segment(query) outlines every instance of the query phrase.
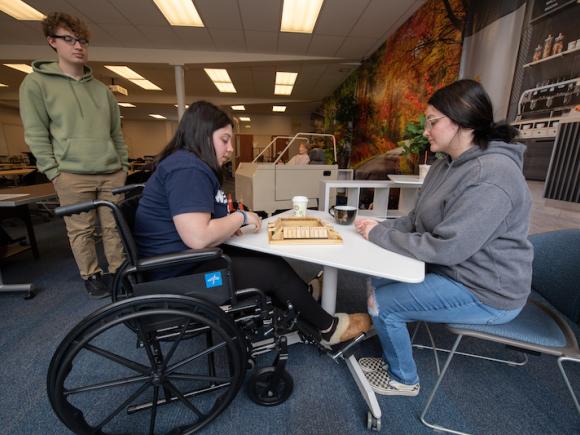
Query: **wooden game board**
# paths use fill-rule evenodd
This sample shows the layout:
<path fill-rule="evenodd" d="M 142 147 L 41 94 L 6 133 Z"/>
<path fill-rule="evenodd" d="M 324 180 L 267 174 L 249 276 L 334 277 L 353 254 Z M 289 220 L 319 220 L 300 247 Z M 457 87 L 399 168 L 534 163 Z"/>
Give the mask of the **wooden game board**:
<path fill-rule="evenodd" d="M 288 217 L 286 218 L 280 218 L 275 221 L 268 224 L 268 240 L 270 244 L 343 244 L 342 238 L 334 229 L 331 225 L 318 218 L 310 217 Z"/>

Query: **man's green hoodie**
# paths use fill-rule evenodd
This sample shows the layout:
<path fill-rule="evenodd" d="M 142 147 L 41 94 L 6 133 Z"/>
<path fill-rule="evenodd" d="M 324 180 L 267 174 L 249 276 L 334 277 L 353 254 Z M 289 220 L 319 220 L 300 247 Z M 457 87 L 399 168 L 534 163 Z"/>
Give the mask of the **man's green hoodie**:
<path fill-rule="evenodd" d="M 128 150 L 123 138 L 117 101 L 107 87 L 99 81 L 93 78 L 91 68 L 85 65 L 83 78 L 77 80 L 63 73 L 57 62 L 36 61 L 32 64 L 34 71 L 25 78 L 20 88 L 20 112 L 24 127 L 26 142 L 36 158 L 39 170 L 52 180 L 61 172 L 81 174 L 101 174 L 112 173 L 128 169 Z"/>

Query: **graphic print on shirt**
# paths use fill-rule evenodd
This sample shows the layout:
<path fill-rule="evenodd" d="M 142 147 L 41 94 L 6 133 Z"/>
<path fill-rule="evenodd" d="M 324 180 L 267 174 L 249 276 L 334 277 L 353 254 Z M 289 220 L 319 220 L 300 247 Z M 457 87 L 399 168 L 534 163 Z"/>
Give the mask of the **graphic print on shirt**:
<path fill-rule="evenodd" d="M 219 189 L 216 194 L 215 197 L 215 199 L 216 203 L 226 205 L 227 203 L 227 197 L 224 192 L 223 190 Z"/>

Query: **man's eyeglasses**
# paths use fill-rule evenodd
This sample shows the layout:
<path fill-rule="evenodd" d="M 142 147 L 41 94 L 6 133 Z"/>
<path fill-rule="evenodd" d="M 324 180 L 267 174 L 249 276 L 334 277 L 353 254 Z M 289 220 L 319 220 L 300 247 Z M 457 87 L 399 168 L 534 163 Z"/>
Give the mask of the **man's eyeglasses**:
<path fill-rule="evenodd" d="M 88 46 L 89 42 L 87 39 L 83 38 L 76 38 L 72 36 L 68 35 L 50 35 L 54 38 L 62 39 L 63 41 L 69 45 L 73 46 L 78 42 L 82 47 Z"/>
<path fill-rule="evenodd" d="M 432 130 L 432 129 L 440 119 L 446 118 L 446 116 L 441 116 L 437 117 L 427 118 L 425 120 L 425 129 L 428 130 Z"/>

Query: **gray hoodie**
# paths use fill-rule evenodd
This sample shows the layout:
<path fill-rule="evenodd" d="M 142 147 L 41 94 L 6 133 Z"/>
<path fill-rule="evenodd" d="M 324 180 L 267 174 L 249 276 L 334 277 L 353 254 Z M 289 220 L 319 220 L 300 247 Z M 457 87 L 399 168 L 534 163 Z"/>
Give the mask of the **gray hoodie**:
<path fill-rule="evenodd" d="M 436 162 L 428 173 L 414 209 L 408 216 L 394 220 L 385 220 L 370 231 L 369 240 L 378 245 L 392 251 L 416 258 L 428 264 L 428 271 L 448 276 L 469 288 L 481 302 L 494 308 L 508 310 L 523 307 L 530 292 L 531 284 L 533 249 L 527 238 L 530 217 L 531 201 L 529 191 L 521 170 L 525 145 L 493 141 L 485 151 L 476 146 L 463 153 L 457 160 L 443 159 Z"/>

